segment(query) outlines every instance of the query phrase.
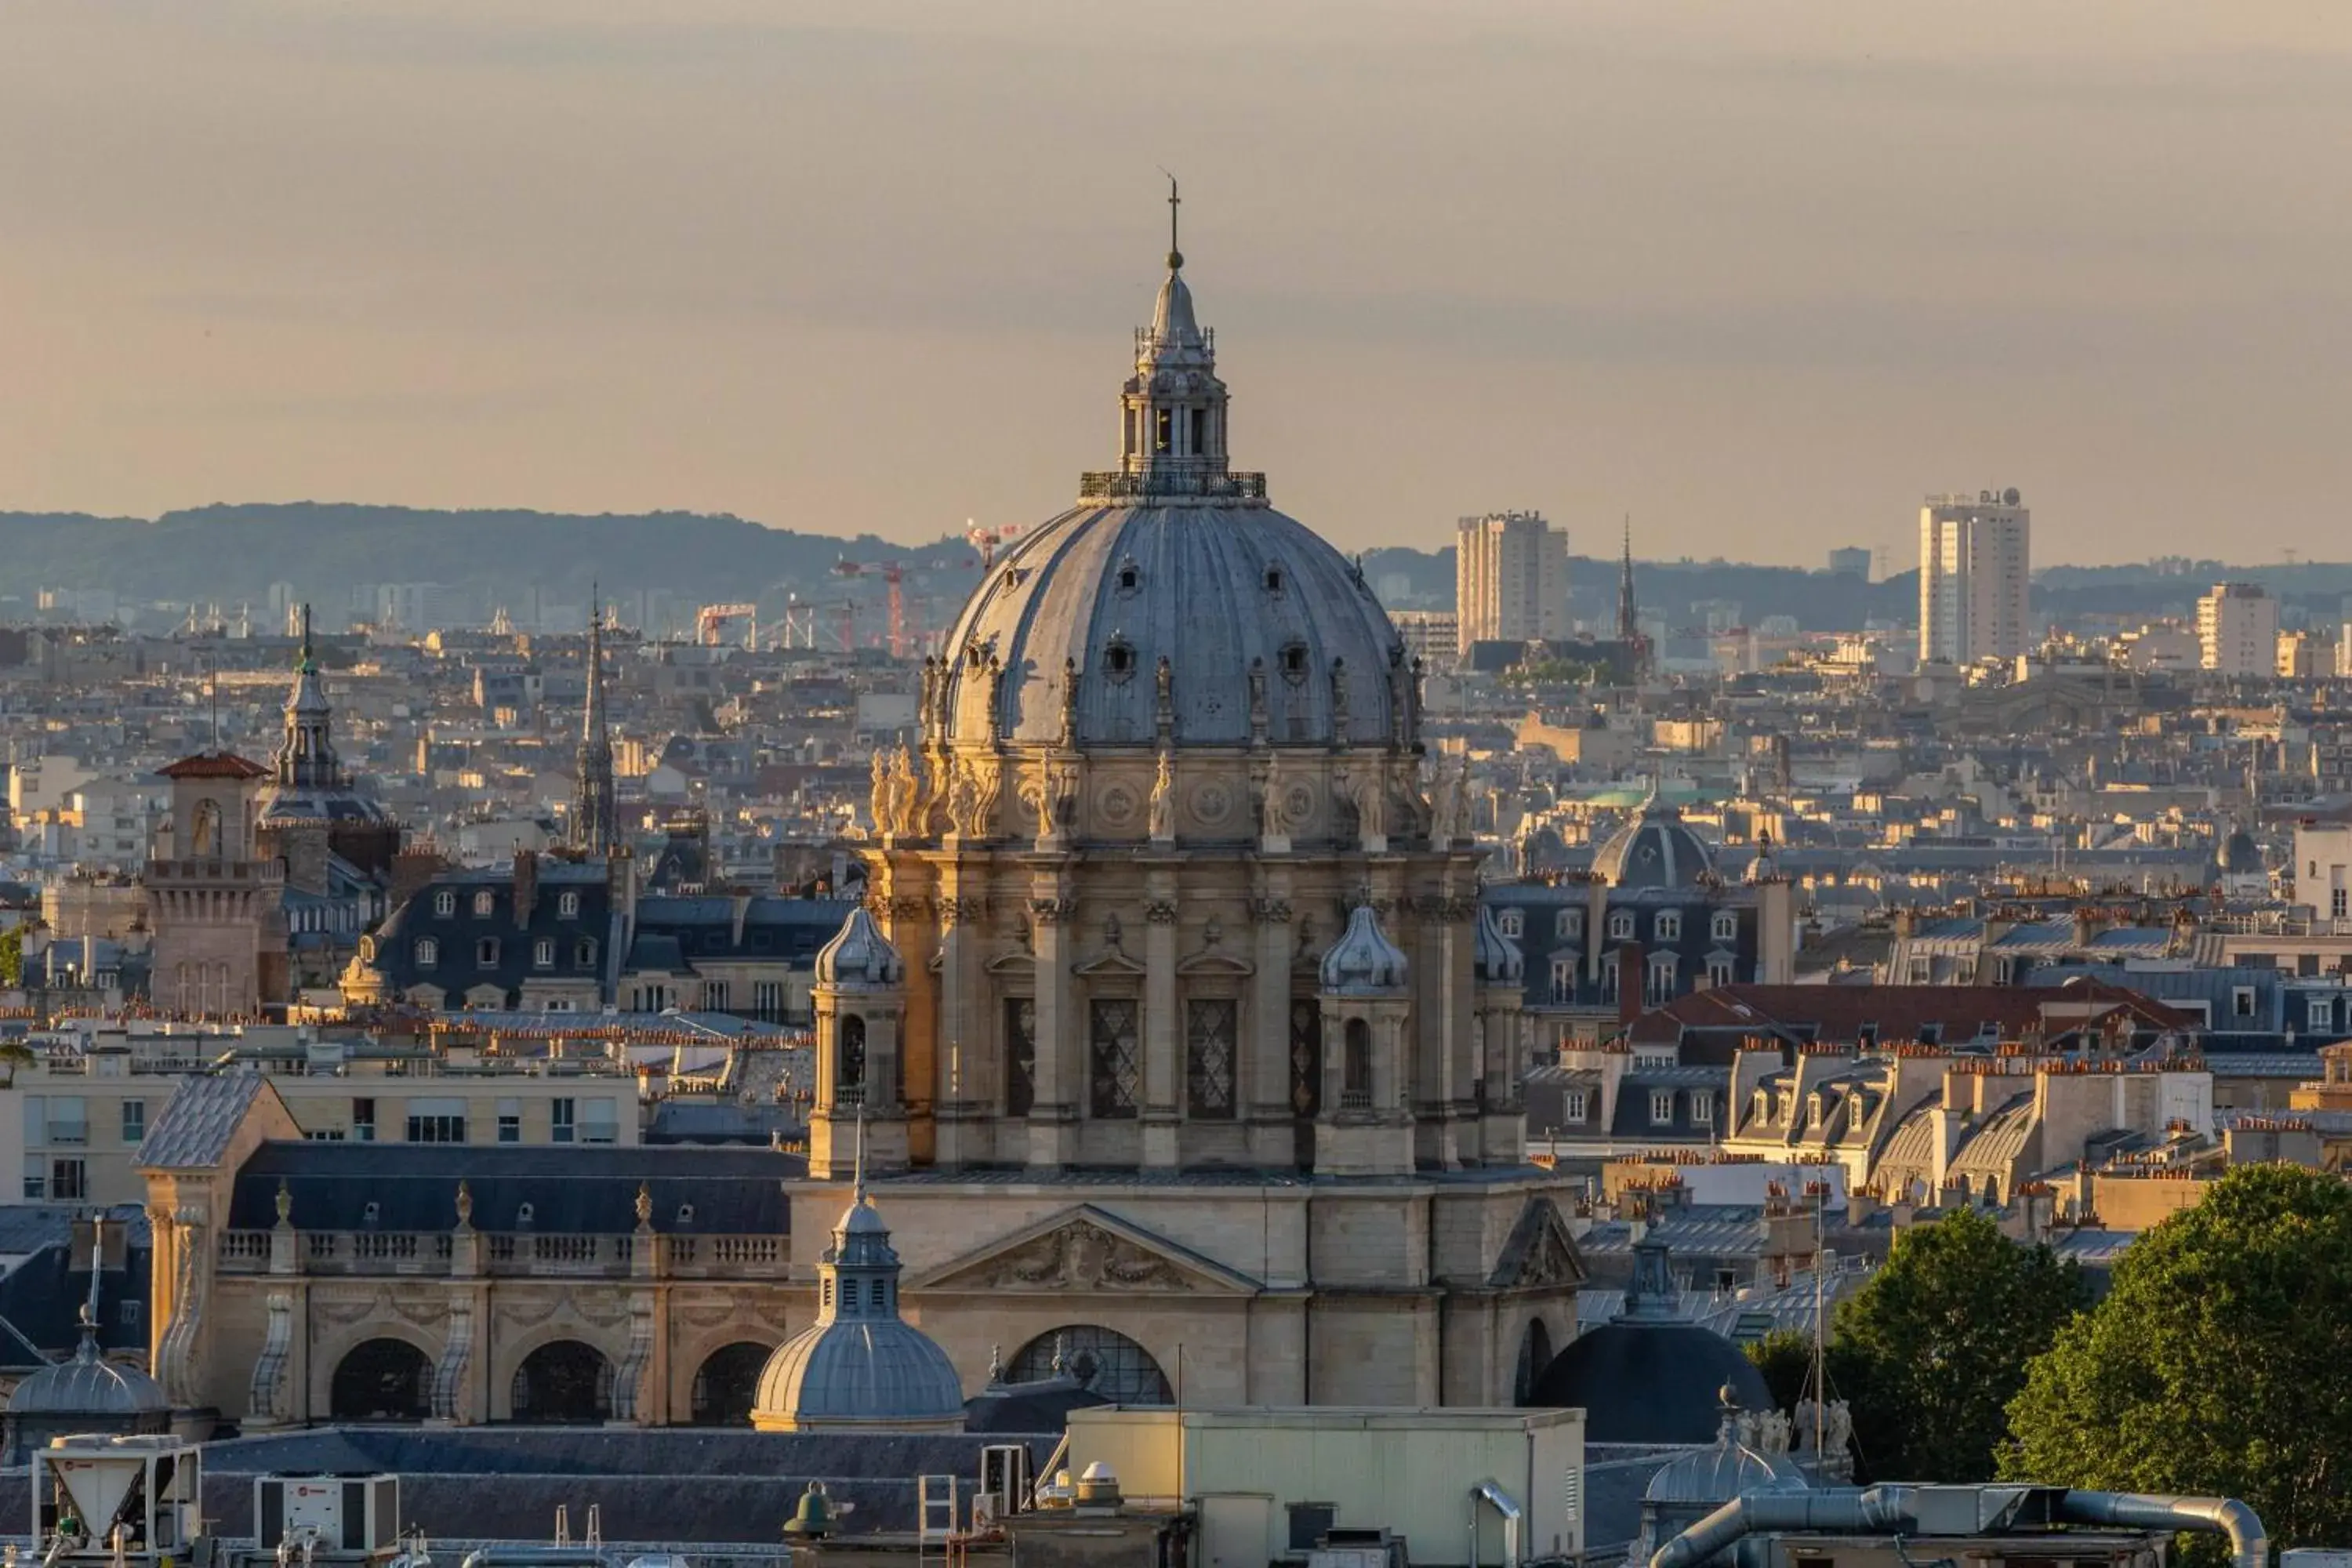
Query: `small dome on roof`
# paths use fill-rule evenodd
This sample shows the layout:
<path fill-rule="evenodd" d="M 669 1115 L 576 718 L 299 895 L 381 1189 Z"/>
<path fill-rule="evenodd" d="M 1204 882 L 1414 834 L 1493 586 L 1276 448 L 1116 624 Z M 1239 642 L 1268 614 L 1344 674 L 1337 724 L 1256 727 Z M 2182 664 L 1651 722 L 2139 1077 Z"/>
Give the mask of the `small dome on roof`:
<path fill-rule="evenodd" d="M 1524 958 L 1518 947 L 1503 932 L 1493 909 L 1481 901 L 1477 917 L 1474 964 L 1477 979 L 1493 984 L 1517 984 L 1524 980 Z"/>
<path fill-rule="evenodd" d="M 902 984 L 906 975 L 903 957 L 879 929 L 870 913 L 861 904 L 851 910 L 835 937 L 821 950 L 814 963 L 814 980 L 822 984 L 887 986 Z"/>
<path fill-rule="evenodd" d="M 156 1381 L 142 1371 L 107 1362 L 100 1353 L 93 1329 L 86 1323 L 82 1339 L 72 1359 L 37 1369 L 17 1384 L 7 1405 L 9 1416 L 132 1416 L 168 1413 L 170 1406 Z"/>
<path fill-rule="evenodd" d="M 2221 856 L 2222 870 L 2229 875 L 2263 875 L 2267 869 L 2261 848 L 2252 836 L 2242 828 L 2229 835 Z"/>
<path fill-rule="evenodd" d="M 1369 904 L 1358 904 L 1351 912 L 1346 931 L 1320 960 L 1320 984 L 1325 991 L 1349 994 L 1392 991 L 1404 986 L 1407 963 L 1406 956 L 1381 931 L 1375 913 Z"/>
<path fill-rule="evenodd" d="M 1633 821 L 1611 837 L 1597 852 L 1592 868 L 1614 888 L 1627 889 L 1694 888 L 1713 872 L 1712 855 L 1697 834 L 1683 823 L 1678 809 L 1652 801 Z"/>
<path fill-rule="evenodd" d="M 1729 1385 L 1721 1390 L 1721 1423 L 1715 1445 L 1684 1454 L 1654 1473 L 1644 1493 L 1645 1502 L 1714 1507 L 1749 1492 L 1789 1492 L 1811 1489 L 1801 1471 L 1784 1456 L 1774 1456 L 1740 1443 L 1738 1434 L 1740 1408 Z"/>

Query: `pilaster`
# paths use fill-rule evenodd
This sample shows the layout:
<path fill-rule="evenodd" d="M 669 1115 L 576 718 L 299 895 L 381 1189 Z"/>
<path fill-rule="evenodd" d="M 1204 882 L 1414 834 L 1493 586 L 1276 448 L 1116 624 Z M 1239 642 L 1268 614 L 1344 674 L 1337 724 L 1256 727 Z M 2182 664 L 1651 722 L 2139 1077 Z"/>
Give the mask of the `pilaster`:
<path fill-rule="evenodd" d="M 1171 862 L 1150 864 L 1145 873 L 1146 918 L 1143 1027 L 1144 1062 L 1144 1101 L 1141 1110 L 1142 1163 L 1149 1168 L 1174 1168 L 1179 1162 L 1184 1070 L 1176 970 L 1179 912 L 1176 868 Z"/>

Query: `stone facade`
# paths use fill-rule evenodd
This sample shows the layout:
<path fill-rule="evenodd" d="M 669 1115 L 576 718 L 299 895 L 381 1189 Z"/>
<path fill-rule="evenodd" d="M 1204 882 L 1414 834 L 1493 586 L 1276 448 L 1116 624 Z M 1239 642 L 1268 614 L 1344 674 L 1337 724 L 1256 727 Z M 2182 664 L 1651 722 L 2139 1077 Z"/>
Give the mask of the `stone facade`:
<path fill-rule="evenodd" d="M 285 887 L 282 863 L 260 855 L 255 836 L 258 785 L 268 771 L 230 752 L 209 752 L 185 758 L 161 771 L 172 784 L 172 816 L 143 877 L 154 933 L 151 988 L 157 1005 L 187 1016 L 257 1016 L 263 1003 L 284 1000 L 288 983 L 288 942 L 281 907 Z"/>

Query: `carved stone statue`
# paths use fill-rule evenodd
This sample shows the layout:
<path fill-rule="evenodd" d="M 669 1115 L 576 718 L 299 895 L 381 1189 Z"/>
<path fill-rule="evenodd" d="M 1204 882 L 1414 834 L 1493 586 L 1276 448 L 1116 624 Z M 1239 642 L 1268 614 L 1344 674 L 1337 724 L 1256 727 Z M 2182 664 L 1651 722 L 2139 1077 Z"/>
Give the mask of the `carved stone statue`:
<path fill-rule="evenodd" d="M 1041 761 L 1022 785 L 1021 799 L 1036 814 L 1037 836 L 1041 839 L 1057 836 L 1062 831 L 1065 782 L 1061 770 L 1050 761 Z"/>
<path fill-rule="evenodd" d="M 1458 759 L 1456 769 L 1445 786 L 1444 795 L 1450 838 L 1456 839 L 1472 837 L 1474 830 L 1469 795 L 1469 759 L 1466 752 Z"/>
<path fill-rule="evenodd" d="M 1368 845 L 1376 840 L 1385 841 L 1388 806 L 1385 770 L 1376 764 L 1352 773 L 1360 837 Z"/>
<path fill-rule="evenodd" d="M 642 1182 L 635 1197 L 634 1209 L 638 1225 L 642 1227 L 650 1225 L 653 1210 L 653 1205 L 648 1185 Z"/>
<path fill-rule="evenodd" d="M 1164 655 L 1159 658 L 1155 674 L 1156 694 L 1155 722 L 1158 732 L 1164 737 L 1172 733 L 1173 720 L 1172 684 L 1172 670 L 1170 659 Z"/>
<path fill-rule="evenodd" d="M 913 836 L 920 832 L 921 826 L 918 816 L 918 803 L 920 788 L 915 759 L 908 748 L 902 744 L 898 748 L 892 784 L 892 832 L 900 837 Z"/>
<path fill-rule="evenodd" d="M 1078 688 L 1078 668 L 1075 658 L 1066 658 L 1061 687 L 1060 743 L 1066 747 L 1074 746 L 1076 742 Z"/>
<path fill-rule="evenodd" d="M 891 754 L 888 749 L 877 747 L 870 763 L 871 783 L 869 796 L 869 812 L 873 831 L 878 836 L 890 832 L 892 793 Z"/>
<path fill-rule="evenodd" d="M 951 759 L 947 764 L 953 779 L 950 789 L 949 810 L 951 826 L 961 837 L 977 837 L 982 835 L 982 816 L 978 806 L 979 788 L 975 768 L 968 760 L 960 765 Z"/>
<path fill-rule="evenodd" d="M 1280 752 L 1270 754 L 1264 781 L 1261 803 L 1261 829 L 1264 838 L 1274 839 L 1286 837 L 1288 829 L 1287 814 L 1282 793 Z"/>
<path fill-rule="evenodd" d="M 1155 779 L 1149 801 L 1149 834 L 1154 841 L 1166 841 L 1173 838 L 1174 789 L 1174 773 L 1171 752 L 1163 749 L 1159 755 Z"/>
<path fill-rule="evenodd" d="M 1263 658 L 1253 658 L 1247 677 L 1250 731 L 1254 740 L 1262 740 L 1267 733 L 1269 723 L 1266 676 Z"/>

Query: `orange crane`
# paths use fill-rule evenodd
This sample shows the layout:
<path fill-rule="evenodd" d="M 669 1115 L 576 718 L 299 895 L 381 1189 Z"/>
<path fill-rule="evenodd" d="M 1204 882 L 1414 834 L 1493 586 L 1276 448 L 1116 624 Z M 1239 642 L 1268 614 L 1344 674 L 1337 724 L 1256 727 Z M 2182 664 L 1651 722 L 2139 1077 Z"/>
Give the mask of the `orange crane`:
<path fill-rule="evenodd" d="M 750 603 L 704 604 L 697 614 L 697 642 L 705 646 L 718 646 L 722 624 L 730 619 L 748 619 L 750 623 L 750 645 L 757 647 L 757 605 Z"/>
<path fill-rule="evenodd" d="M 877 563 L 855 562 L 845 559 L 836 563 L 835 573 L 848 578 L 874 573 L 881 575 L 887 586 L 888 645 L 892 657 L 901 658 L 908 656 L 903 589 L 904 566 L 900 563 Z"/>

